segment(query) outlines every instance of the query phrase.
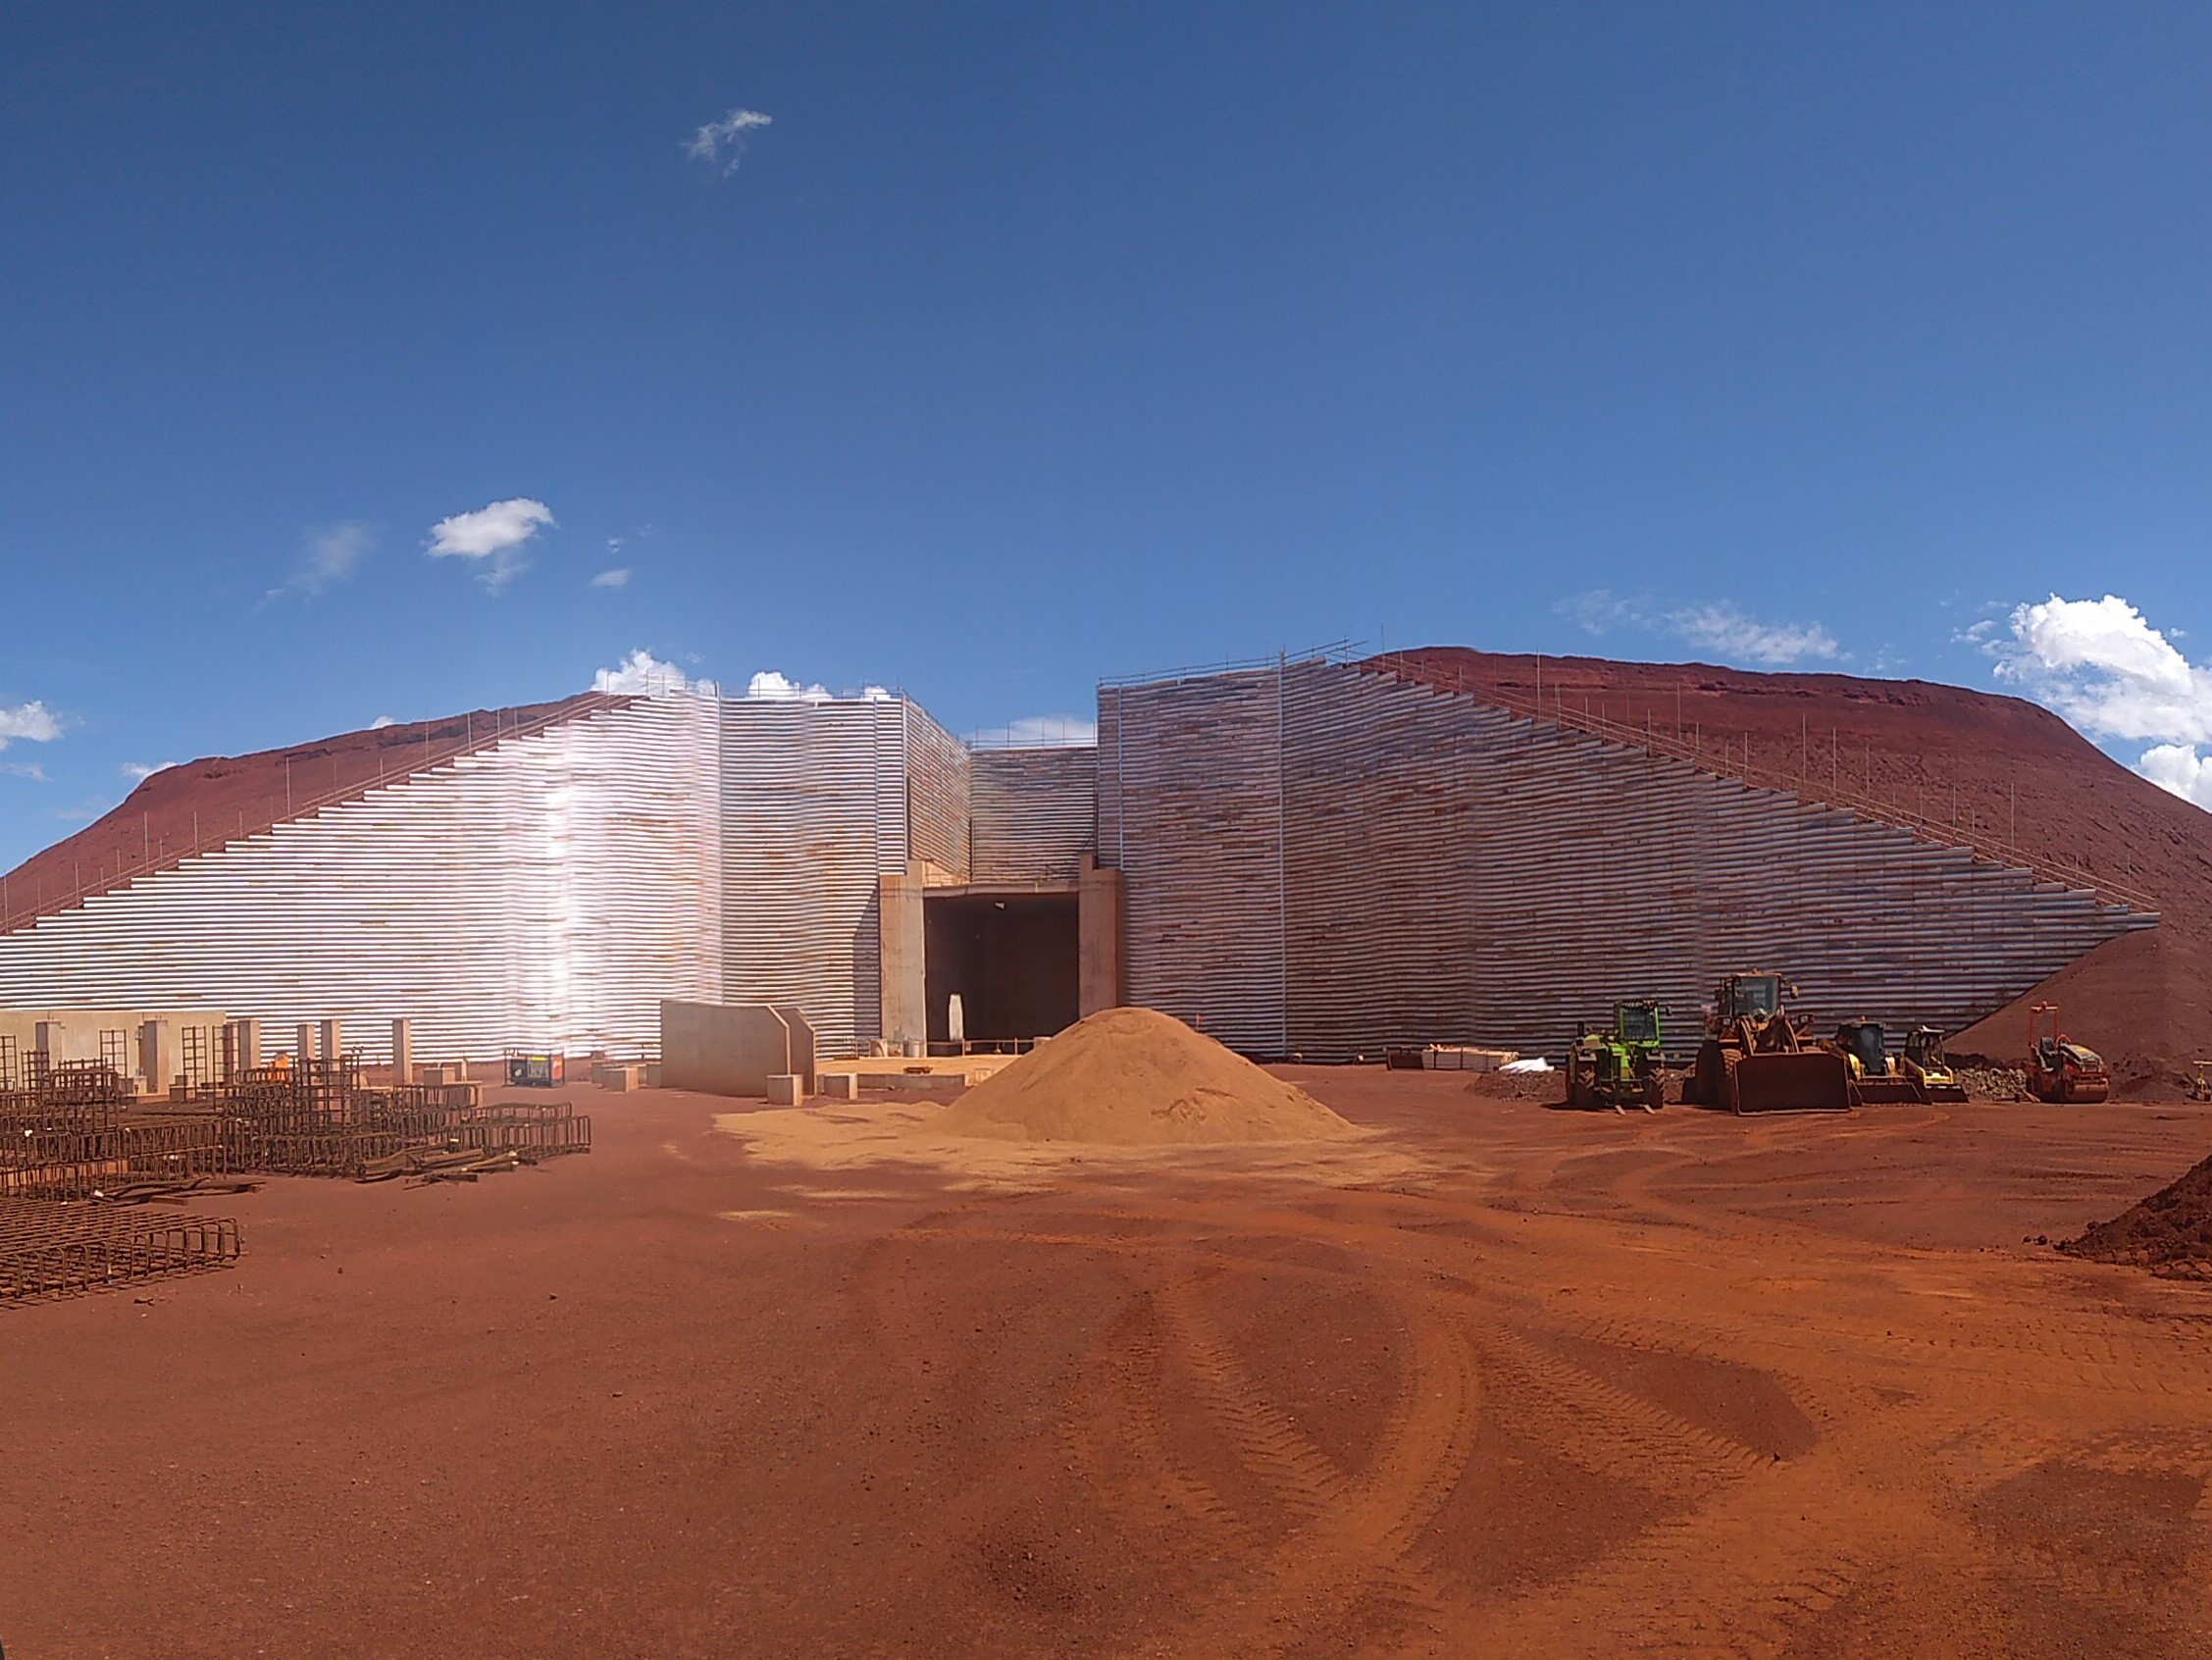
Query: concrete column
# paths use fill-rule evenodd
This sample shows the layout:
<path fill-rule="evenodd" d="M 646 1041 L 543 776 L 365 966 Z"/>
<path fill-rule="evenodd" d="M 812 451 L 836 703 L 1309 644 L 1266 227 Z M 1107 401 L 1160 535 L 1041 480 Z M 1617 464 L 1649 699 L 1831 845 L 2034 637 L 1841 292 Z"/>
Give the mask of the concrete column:
<path fill-rule="evenodd" d="M 315 1057 L 315 1031 L 312 1022 L 299 1022 L 296 1032 L 295 1063 L 302 1065 Z"/>
<path fill-rule="evenodd" d="M 341 1051 L 342 1037 L 341 1022 L 336 1019 L 325 1019 L 320 1026 L 320 1058 L 326 1061 L 336 1061 Z"/>
<path fill-rule="evenodd" d="M 178 1074 L 178 1057 L 175 1034 L 170 1020 L 148 1019 L 141 1023 L 139 1036 L 140 1067 L 146 1091 L 157 1096 L 168 1094 Z"/>
<path fill-rule="evenodd" d="M 1079 966 L 1079 1014 L 1084 1016 L 1123 1005 L 1128 1000 L 1124 961 L 1124 883 L 1121 871 L 1098 867 L 1094 855 L 1084 855 L 1079 875 L 1078 896 Z"/>
<path fill-rule="evenodd" d="M 396 1086 L 404 1086 L 412 1083 L 411 1020 L 403 1017 L 392 1020 L 391 1043 L 392 1083 Z"/>
<path fill-rule="evenodd" d="M 880 880 L 879 931 L 882 1035 L 893 1043 L 927 1040 L 926 982 L 926 938 L 923 902 L 924 882 L 918 870 L 910 866 L 905 874 L 885 874 Z"/>
<path fill-rule="evenodd" d="M 231 1049 L 230 1059 L 232 1071 L 258 1068 L 262 1065 L 261 1023 L 258 1018 L 246 1017 L 232 1020 L 230 1024 Z"/>

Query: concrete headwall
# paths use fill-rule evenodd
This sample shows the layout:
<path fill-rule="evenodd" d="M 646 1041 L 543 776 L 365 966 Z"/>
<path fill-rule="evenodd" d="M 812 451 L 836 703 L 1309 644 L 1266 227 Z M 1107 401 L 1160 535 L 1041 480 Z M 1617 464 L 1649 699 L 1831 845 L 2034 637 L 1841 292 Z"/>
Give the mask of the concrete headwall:
<path fill-rule="evenodd" d="M 814 1033 L 798 1010 L 762 1004 L 711 1005 L 668 1000 L 660 1005 L 661 1086 L 730 1096 L 766 1097 L 770 1075 L 799 1073 L 810 1086 L 814 1063 Z"/>

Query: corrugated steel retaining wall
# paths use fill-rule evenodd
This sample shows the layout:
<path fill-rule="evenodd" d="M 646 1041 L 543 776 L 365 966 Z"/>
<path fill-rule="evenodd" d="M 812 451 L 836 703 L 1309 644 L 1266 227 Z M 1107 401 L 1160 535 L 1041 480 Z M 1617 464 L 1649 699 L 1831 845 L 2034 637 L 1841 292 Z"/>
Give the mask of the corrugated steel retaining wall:
<path fill-rule="evenodd" d="M 1089 746 L 977 751 L 970 758 L 974 884 L 1071 881 L 1078 875 L 1082 856 L 1096 847 L 1097 751 Z"/>
<path fill-rule="evenodd" d="M 904 869 L 908 860 L 907 761 L 908 704 L 902 700 L 736 700 L 721 705 L 722 976 L 726 1001 L 797 1004 L 815 1025 L 818 1054 L 845 1057 L 881 1031 L 879 878 Z"/>
<path fill-rule="evenodd" d="M 1399 1042 L 1482 1042 L 1556 1055 L 1578 1019 L 1605 1017 L 1615 997 L 1655 996 L 1671 1006 L 1675 1042 L 1694 1040 L 1698 1012 L 1720 974 L 1740 968 L 1783 970 L 1802 987 L 1801 1009 L 1828 1021 L 1865 1014 L 1898 1027 L 1919 1019 L 1955 1031 L 2010 1001 L 2100 942 L 2155 919 L 1837 810 L 1385 675 L 1319 662 L 1101 690 L 1099 815 L 1102 862 L 1119 864 L 1127 878 L 1129 993 L 1254 1053 L 1338 1060 Z"/>
<path fill-rule="evenodd" d="M 275 1036 L 298 1021 L 341 1017 L 348 1045 L 384 1059 L 392 1016 L 412 1017 L 416 1052 L 427 1058 L 494 1058 L 505 1045 L 634 1050 L 654 1034 L 662 996 L 717 1001 L 722 993 L 721 838 L 716 816 L 716 720 L 713 700 L 675 695 L 582 712 L 532 735 L 504 740 L 200 855 L 0 937 L 0 1006 L 200 1006 L 262 1017 Z"/>

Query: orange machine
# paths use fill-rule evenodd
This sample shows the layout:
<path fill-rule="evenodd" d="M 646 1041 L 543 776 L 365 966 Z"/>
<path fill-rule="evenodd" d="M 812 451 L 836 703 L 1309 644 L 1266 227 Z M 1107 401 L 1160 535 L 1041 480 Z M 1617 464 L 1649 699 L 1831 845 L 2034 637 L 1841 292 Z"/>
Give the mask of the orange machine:
<path fill-rule="evenodd" d="M 2038 1003 L 2031 1008 L 2031 1041 L 2027 1074 L 2028 1089 L 2038 1099 L 2047 1103 L 2082 1104 L 2106 1101 L 2110 1088 L 2108 1068 L 2097 1053 L 2069 1041 L 2060 1031 L 2058 1004 Z"/>

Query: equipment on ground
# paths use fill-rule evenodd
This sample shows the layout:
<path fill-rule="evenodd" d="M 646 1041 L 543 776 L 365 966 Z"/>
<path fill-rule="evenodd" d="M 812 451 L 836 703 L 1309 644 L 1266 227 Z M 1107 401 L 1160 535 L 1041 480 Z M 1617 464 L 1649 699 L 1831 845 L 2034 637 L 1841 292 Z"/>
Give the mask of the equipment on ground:
<path fill-rule="evenodd" d="M 2191 1062 L 2192 1073 L 2188 1085 L 2188 1095 L 2191 1100 L 2202 1102 L 2212 1102 L 2212 1060 L 2199 1059 Z"/>
<path fill-rule="evenodd" d="M 1684 1100 L 1742 1114 L 1773 1111 L 1847 1111 L 1851 1106 L 1848 1066 L 1835 1050 L 1811 1047 L 1781 1004 L 1785 992 L 1794 997 L 1795 989 L 1775 973 L 1736 973 L 1721 980 L 1706 1018 L 1706 1033 L 1692 1072 L 1685 1081 Z"/>
<path fill-rule="evenodd" d="M 1621 1113 L 1631 1104 L 1653 1112 L 1665 1104 L 1666 1075 L 1658 1003 L 1650 1000 L 1616 1002 L 1612 1029 L 1593 1031 L 1583 1023 L 1567 1055 L 1567 1102 L 1570 1108 L 1610 1107 Z"/>
<path fill-rule="evenodd" d="M 1910 1104 L 1921 1101 L 1920 1088 L 1892 1061 L 1887 1050 L 1885 1029 L 1881 1024 L 1864 1018 L 1839 1024 L 1830 1046 L 1844 1059 L 1848 1073 L 1847 1090 L 1853 1106 Z"/>
<path fill-rule="evenodd" d="M 544 1053 L 510 1049 L 504 1053 L 506 1082 L 513 1087 L 557 1087 L 565 1081 L 565 1056 L 560 1052 Z"/>
<path fill-rule="evenodd" d="M 2031 1038 L 2026 1086 L 2036 1099 L 2051 1104 L 2089 1104 L 2108 1100 L 2110 1085 L 2108 1068 L 2096 1053 L 2066 1038 L 2059 1027 L 2059 1005 L 2039 1002 L 2031 1008 Z"/>
<path fill-rule="evenodd" d="M 1926 1103 L 1964 1104 L 1969 1098 L 1948 1062 L 1942 1034 L 1932 1027 L 1921 1025 L 1909 1029 L 1898 1064 L 1902 1075 L 1916 1086 L 1920 1100 Z"/>

